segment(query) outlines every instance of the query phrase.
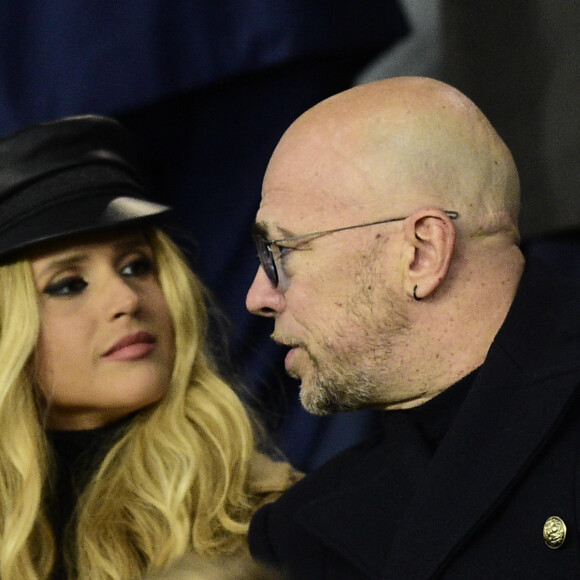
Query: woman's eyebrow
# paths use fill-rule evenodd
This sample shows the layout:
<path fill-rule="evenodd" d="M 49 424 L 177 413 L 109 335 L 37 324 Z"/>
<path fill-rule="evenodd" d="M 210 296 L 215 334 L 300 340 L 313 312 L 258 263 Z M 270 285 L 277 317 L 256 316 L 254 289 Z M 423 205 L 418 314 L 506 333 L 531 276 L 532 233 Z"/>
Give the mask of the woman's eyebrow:
<path fill-rule="evenodd" d="M 49 274 L 54 271 L 70 268 L 75 266 L 87 259 L 87 254 L 79 252 L 80 253 L 73 253 L 52 259 L 45 265 L 42 268 L 38 273 L 38 278 L 41 278 Z"/>

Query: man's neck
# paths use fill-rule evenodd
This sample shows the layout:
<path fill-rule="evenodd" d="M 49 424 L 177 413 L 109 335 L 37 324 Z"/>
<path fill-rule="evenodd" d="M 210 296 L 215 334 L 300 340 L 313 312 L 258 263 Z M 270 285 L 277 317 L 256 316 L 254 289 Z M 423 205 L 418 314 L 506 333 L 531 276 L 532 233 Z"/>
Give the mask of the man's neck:
<path fill-rule="evenodd" d="M 401 394 L 396 403 L 389 405 L 389 409 L 411 408 L 423 404 L 448 388 L 483 364 L 492 343 L 503 323 L 512 304 L 524 268 L 524 259 L 518 248 L 514 246 L 492 256 L 487 254 L 482 261 L 473 258 L 460 264 L 435 296 L 410 306 L 412 323 L 408 334 L 399 346 L 400 360 L 391 376 L 394 381 L 399 376 L 399 385 L 391 387 Z"/>

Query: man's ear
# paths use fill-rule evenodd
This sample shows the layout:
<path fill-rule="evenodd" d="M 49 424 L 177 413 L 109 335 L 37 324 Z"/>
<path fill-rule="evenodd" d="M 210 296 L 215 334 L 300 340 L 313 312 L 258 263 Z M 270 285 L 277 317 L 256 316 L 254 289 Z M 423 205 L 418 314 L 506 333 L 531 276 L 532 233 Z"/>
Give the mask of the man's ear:
<path fill-rule="evenodd" d="M 424 208 L 413 213 L 404 223 L 404 237 L 408 250 L 406 254 L 408 261 L 405 265 L 405 286 L 409 295 L 418 300 L 428 297 L 434 292 L 447 275 L 454 249 L 456 234 L 455 228 L 450 217 L 443 210 L 436 208 Z"/>

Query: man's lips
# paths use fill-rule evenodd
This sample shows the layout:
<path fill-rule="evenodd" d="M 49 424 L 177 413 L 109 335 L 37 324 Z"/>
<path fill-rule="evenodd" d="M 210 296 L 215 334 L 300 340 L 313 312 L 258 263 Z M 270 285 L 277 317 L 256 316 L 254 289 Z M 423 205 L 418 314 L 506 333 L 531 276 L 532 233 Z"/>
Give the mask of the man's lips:
<path fill-rule="evenodd" d="M 155 340 L 152 335 L 144 331 L 129 334 L 124 336 L 117 341 L 104 353 L 103 357 L 112 360 L 133 360 L 142 358 L 150 353 L 155 347 Z"/>
<path fill-rule="evenodd" d="M 286 353 L 285 362 L 285 368 L 288 369 L 291 361 L 298 349 L 298 347 L 291 347 L 287 354 Z"/>
<path fill-rule="evenodd" d="M 285 367 L 288 372 L 290 362 L 296 355 L 298 351 L 304 348 L 304 344 L 290 337 L 279 334 L 272 334 L 271 338 L 280 346 L 289 349 L 286 355 L 285 360 Z"/>

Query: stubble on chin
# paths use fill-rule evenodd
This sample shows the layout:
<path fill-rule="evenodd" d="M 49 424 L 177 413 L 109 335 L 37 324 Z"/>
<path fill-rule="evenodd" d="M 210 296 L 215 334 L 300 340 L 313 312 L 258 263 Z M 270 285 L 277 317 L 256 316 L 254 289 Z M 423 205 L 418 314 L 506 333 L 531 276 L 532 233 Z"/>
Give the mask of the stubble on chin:
<path fill-rule="evenodd" d="M 358 410 L 372 405 L 376 395 L 375 390 L 366 377 L 350 368 L 323 368 L 315 357 L 305 349 L 312 366 L 311 378 L 303 379 L 300 388 L 300 401 L 305 410 L 312 414 L 319 416 L 324 416 L 338 412 L 344 412 Z"/>
<path fill-rule="evenodd" d="M 350 344 L 338 350 L 336 346 L 327 342 L 322 350 L 325 355 L 322 359 L 314 355 L 305 345 L 301 347 L 308 356 L 310 368 L 299 377 L 303 381 L 300 390 L 300 400 L 305 410 L 315 415 L 323 416 L 338 412 L 352 411 L 384 404 L 385 390 L 389 382 L 390 376 L 389 370 L 393 362 L 393 346 L 395 338 L 405 333 L 408 326 L 408 320 L 392 307 L 384 320 L 367 320 L 358 327 L 365 329 L 357 340 L 349 340 Z"/>

